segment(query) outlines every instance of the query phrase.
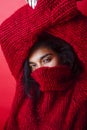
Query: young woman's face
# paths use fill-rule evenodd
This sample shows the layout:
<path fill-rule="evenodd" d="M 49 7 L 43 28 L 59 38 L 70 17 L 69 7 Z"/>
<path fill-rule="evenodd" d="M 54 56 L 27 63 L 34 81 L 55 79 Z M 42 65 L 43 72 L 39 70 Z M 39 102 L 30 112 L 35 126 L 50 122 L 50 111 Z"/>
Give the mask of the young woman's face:
<path fill-rule="evenodd" d="M 60 65 L 59 64 L 59 59 L 57 54 L 52 50 L 45 47 L 41 47 L 39 48 L 32 53 L 29 58 L 29 65 L 31 69 L 31 71 L 33 71 L 41 67 L 52 67 Z"/>

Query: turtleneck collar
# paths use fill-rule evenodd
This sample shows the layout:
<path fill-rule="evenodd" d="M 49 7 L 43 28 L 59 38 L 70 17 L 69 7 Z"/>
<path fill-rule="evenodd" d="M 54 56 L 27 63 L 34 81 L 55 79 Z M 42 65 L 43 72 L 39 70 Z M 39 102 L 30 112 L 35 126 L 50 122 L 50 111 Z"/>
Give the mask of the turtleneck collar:
<path fill-rule="evenodd" d="M 66 89 L 72 86 L 73 82 L 72 76 L 72 72 L 70 68 L 69 67 L 64 65 L 64 66 L 47 67 L 42 67 L 36 70 L 31 73 L 32 78 L 38 83 L 41 91 L 59 91 L 57 90 L 61 91 Z"/>

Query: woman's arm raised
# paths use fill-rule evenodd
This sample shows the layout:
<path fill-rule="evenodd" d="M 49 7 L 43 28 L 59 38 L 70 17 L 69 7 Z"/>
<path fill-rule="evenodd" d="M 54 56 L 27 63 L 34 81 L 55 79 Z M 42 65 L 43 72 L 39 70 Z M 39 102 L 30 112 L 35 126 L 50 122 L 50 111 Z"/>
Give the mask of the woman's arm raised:
<path fill-rule="evenodd" d="M 74 0 L 68 1 L 70 0 L 62 0 L 64 1 L 58 0 L 45 0 L 38 0 L 37 4 L 35 8 L 36 9 L 32 9 L 28 4 L 19 9 L 11 16 L 2 23 L 0 27 L 0 43 L 5 56 L 11 71 L 13 76 L 18 80 L 19 77 L 21 72 L 23 71 L 23 65 L 26 58 L 27 58 L 28 52 L 31 47 L 35 41 L 38 35 L 39 34 L 43 31 L 45 30 L 46 31 L 47 29 L 52 27 L 55 23 L 59 24 L 68 20 L 75 16 L 78 13 L 76 5 L 76 1 Z"/>

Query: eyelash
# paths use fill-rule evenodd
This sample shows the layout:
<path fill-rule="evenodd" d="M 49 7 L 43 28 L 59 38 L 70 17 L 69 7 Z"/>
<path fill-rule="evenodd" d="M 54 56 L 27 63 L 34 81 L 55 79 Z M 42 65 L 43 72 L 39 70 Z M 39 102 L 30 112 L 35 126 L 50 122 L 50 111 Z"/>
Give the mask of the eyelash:
<path fill-rule="evenodd" d="M 35 65 L 31 65 L 30 68 L 37 66 Z"/>
<path fill-rule="evenodd" d="M 48 57 L 44 59 L 43 58 L 42 63 L 49 63 L 47 62 L 51 61 L 51 57 Z"/>

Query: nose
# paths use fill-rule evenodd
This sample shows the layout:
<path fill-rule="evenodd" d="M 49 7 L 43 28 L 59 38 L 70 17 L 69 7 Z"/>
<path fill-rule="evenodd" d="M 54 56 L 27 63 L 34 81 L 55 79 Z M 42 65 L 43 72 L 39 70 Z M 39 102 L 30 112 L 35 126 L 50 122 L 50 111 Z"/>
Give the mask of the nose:
<path fill-rule="evenodd" d="M 42 66 L 39 62 L 36 67 L 36 69 L 43 67 Z"/>
<path fill-rule="evenodd" d="M 44 66 L 45 65 L 43 65 L 40 63 L 39 62 L 35 68 L 35 70 L 40 68 Z"/>

